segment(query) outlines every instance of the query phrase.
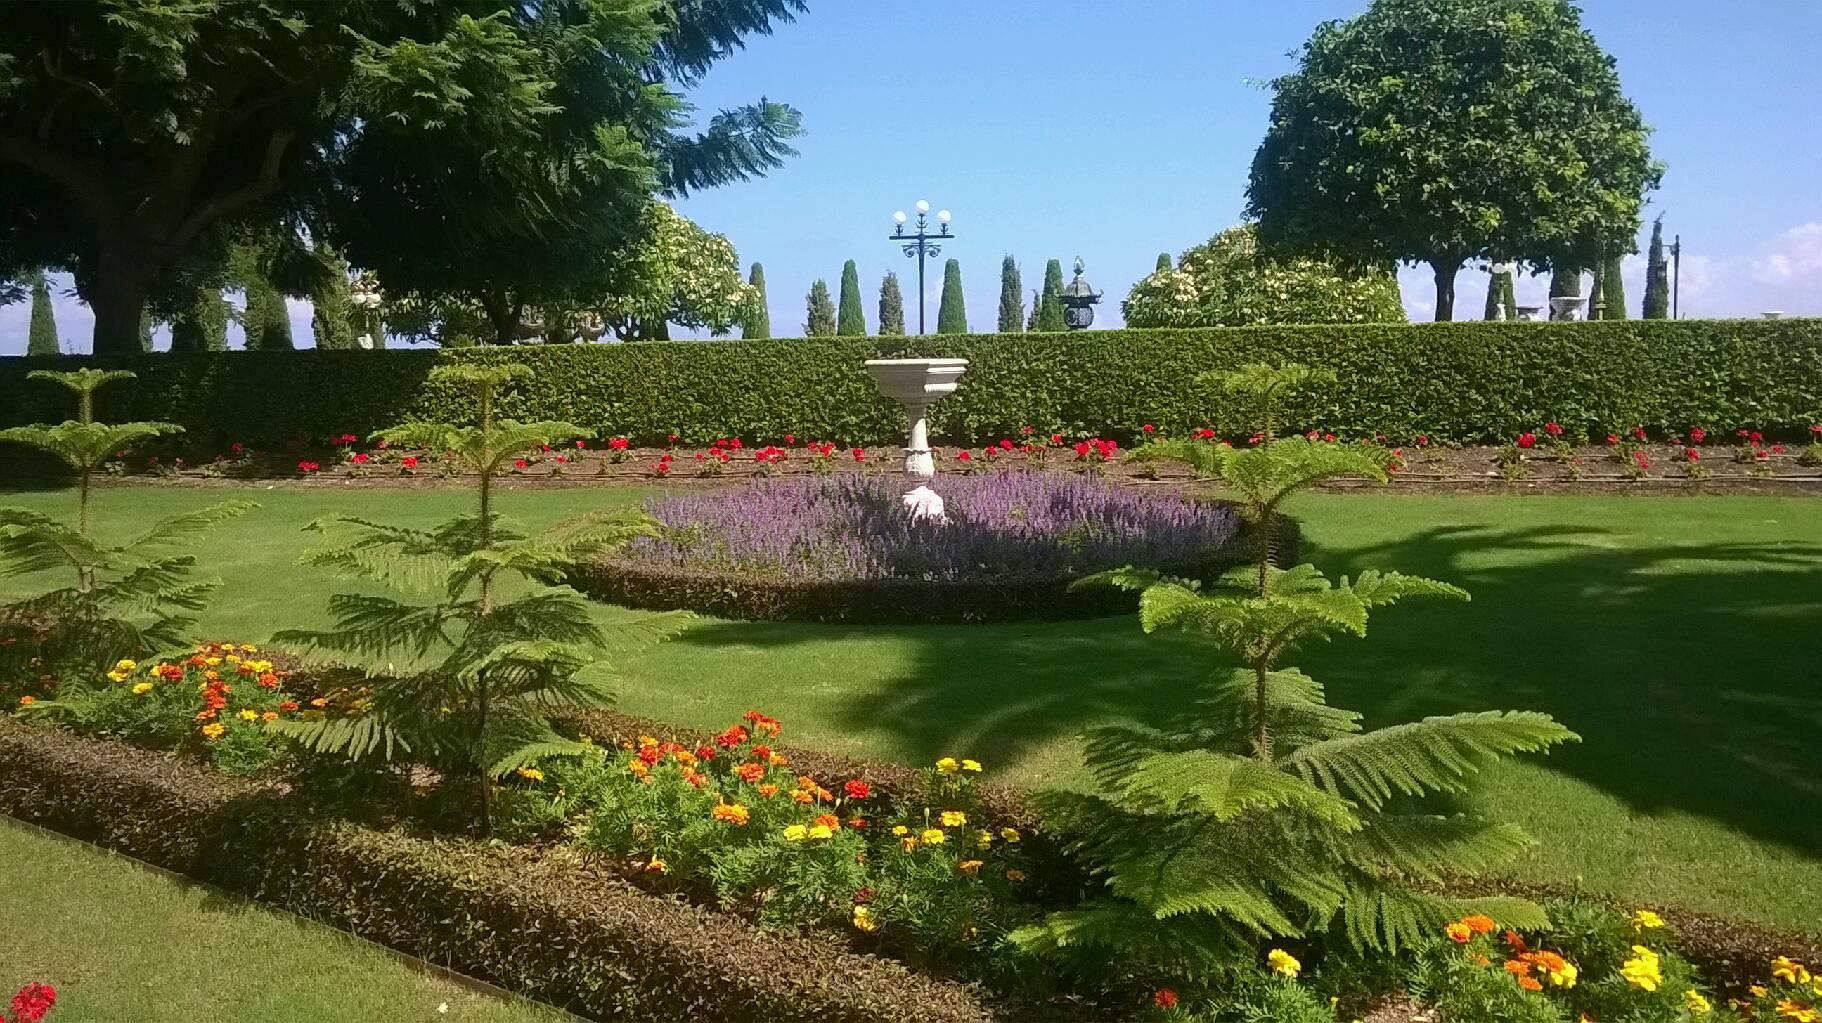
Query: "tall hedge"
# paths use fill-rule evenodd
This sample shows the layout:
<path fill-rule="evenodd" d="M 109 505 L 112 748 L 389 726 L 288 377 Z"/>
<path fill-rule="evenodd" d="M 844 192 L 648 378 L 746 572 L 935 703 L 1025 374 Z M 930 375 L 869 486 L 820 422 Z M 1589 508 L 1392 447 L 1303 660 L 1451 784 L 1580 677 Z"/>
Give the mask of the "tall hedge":
<path fill-rule="evenodd" d="M 1641 425 L 1656 431 L 1747 426 L 1793 436 L 1822 420 L 1822 319 L 1785 320 L 1396 324 L 1090 331 L 1040 334 L 689 342 L 361 352 L 316 351 L 161 354 L 116 361 L 140 373 L 140 386 L 99 395 L 99 413 L 110 420 L 173 420 L 205 439 L 270 446 L 301 433 L 314 437 L 369 431 L 410 417 L 457 418 L 470 414 L 463 397 L 424 378 L 441 359 L 520 360 L 535 372 L 505 390 L 500 413 L 524 419 L 562 419 L 651 442 L 677 429 L 688 444 L 726 436 L 771 440 L 789 434 L 851 444 L 891 444 L 901 439 L 902 413 L 879 396 L 861 363 L 872 357 L 961 356 L 973 361 L 957 392 L 933 407 L 933 427 L 944 444 L 1019 435 L 1019 429 L 1125 438 L 1147 421 L 1170 433 L 1204 425 L 1238 431 L 1240 419 L 1193 382 L 1199 372 L 1257 360 L 1294 360 L 1335 369 L 1340 384 L 1286 409 L 1286 427 L 1409 440 L 1419 434 L 1461 442 L 1504 440 L 1551 420 L 1602 435 L 1615 428 Z M 55 388 L 23 377 L 49 360 L 3 358 L 0 369 L 0 426 L 65 418 L 68 398 Z M 97 363 L 65 357 L 59 367 Z"/>

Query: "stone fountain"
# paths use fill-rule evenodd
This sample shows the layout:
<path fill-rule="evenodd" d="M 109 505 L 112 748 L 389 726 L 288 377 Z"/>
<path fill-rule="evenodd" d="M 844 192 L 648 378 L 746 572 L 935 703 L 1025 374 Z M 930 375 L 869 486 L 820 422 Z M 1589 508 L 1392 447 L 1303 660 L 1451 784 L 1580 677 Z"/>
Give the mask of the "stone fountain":
<path fill-rule="evenodd" d="M 868 359 L 865 364 L 882 393 L 904 406 L 908 421 L 908 438 L 904 453 L 905 493 L 902 500 L 911 518 L 941 521 L 945 518 L 943 499 L 928 486 L 936 473 L 935 462 L 928 445 L 927 414 L 931 404 L 954 391 L 969 362 L 964 358 Z"/>

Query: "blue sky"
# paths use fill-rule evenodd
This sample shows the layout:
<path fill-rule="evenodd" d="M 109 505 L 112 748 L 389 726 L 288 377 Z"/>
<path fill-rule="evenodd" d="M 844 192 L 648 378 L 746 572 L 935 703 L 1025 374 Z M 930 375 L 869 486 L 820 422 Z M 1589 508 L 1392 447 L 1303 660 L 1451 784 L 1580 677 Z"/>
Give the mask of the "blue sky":
<path fill-rule="evenodd" d="M 873 295 L 885 270 L 897 270 L 911 299 L 916 267 L 887 241 L 891 212 L 922 198 L 954 212 L 956 240 L 943 253 L 961 260 L 971 326 L 993 329 L 1001 255 L 1020 261 L 1029 291 L 1049 258 L 1086 260 L 1088 280 L 1107 293 L 1096 325 L 1118 324 L 1118 301 L 1163 251 L 1179 252 L 1238 220 L 1248 165 L 1265 125 L 1270 95 L 1258 84 L 1292 67 L 1291 55 L 1318 22 L 1359 12 L 1366 0 L 1128 0 L 1119 4 L 1025 0 L 813 0 L 811 13 L 718 66 L 692 97 L 704 111 L 767 96 L 799 107 L 806 129 L 798 157 L 768 178 L 693 196 L 678 207 L 705 227 L 729 235 L 744 261 L 766 265 L 774 334 L 798 334 L 809 283 L 821 276 L 834 288 L 844 259 L 857 259 L 871 327 Z M 1669 168 L 1651 206 L 1684 241 L 1682 303 L 1684 316 L 1744 316 L 1767 310 L 1822 316 L 1822 77 L 1814 47 L 1822 35 L 1822 2 L 1813 0 L 1585 0 L 1584 21 L 1618 62 L 1622 84 L 1654 130 L 1652 150 Z M 0 354 L 23 350 L 27 306 L 0 308 Z M 1406 306 L 1415 319 L 1431 318 L 1427 270 L 1403 273 Z M 65 343 L 87 348 L 88 312 L 67 298 L 58 302 Z M 1466 270 L 1458 281 L 1458 312 L 1478 312 L 1486 277 Z M 1634 307 L 1642 293 L 1642 259 L 1629 264 L 1628 295 Z M 1520 303 L 1541 301 L 1543 281 L 1520 281 Z M 308 338 L 309 307 L 292 306 L 297 337 Z M 941 267 L 932 267 L 929 302 L 932 327 Z"/>

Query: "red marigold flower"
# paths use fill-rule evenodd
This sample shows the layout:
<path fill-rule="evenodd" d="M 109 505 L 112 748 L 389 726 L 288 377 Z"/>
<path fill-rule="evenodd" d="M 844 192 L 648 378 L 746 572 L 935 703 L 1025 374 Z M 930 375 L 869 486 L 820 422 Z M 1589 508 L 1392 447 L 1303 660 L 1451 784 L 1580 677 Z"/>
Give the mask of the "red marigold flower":
<path fill-rule="evenodd" d="M 732 748 L 746 742 L 751 734 L 746 727 L 735 724 L 716 737 L 716 743 L 725 748 Z"/>
<path fill-rule="evenodd" d="M 279 703 L 279 710 L 286 712 L 293 712 L 299 709 L 299 704 L 295 701 L 288 700 Z"/>
<path fill-rule="evenodd" d="M 1534 433 L 1526 432 L 1519 435 L 1516 440 L 1516 445 L 1521 449 L 1530 449 L 1534 447 L 1536 439 Z"/>
<path fill-rule="evenodd" d="M 765 766 L 755 762 L 748 762 L 737 767 L 735 772 L 744 782 L 755 783 L 765 775 Z"/>
<path fill-rule="evenodd" d="M 638 751 L 636 755 L 639 760 L 649 766 L 654 765 L 658 762 L 662 755 L 659 747 L 653 746 L 642 746 Z"/>
<path fill-rule="evenodd" d="M 863 829 L 868 826 L 868 822 L 864 817 L 854 816 L 847 821 L 847 826 L 854 829 Z"/>
<path fill-rule="evenodd" d="M 1172 988 L 1161 988 L 1154 993 L 1152 1000 L 1154 1005 L 1159 1008 L 1166 1009 L 1174 1008 L 1179 1002 L 1178 994 Z"/>
<path fill-rule="evenodd" d="M 698 759 L 703 761 L 712 760 L 716 754 L 716 750 L 710 745 L 705 744 L 696 748 L 694 754 Z"/>
<path fill-rule="evenodd" d="M 870 787 L 866 782 L 858 780 L 849 780 L 843 786 L 844 792 L 848 798 L 859 800 L 870 798 L 871 792 Z"/>

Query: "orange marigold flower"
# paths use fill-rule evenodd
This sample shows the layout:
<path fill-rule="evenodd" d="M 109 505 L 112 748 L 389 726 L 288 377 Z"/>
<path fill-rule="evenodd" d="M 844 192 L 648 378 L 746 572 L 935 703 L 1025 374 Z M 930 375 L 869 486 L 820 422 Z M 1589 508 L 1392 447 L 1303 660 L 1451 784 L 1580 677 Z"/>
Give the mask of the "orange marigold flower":
<path fill-rule="evenodd" d="M 1503 934 L 1503 940 L 1513 951 L 1521 953 L 1527 950 L 1527 945 L 1521 936 L 1516 931 L 1508 930 Z"/>
<path fill-rule="evenodd" d="M 1469 926 L 1464 923 L 1458 921 L 1447 924 L 1443 931 L 1449 939 L 1459 944 L 1465 944 L 1473 938 L 1473 932 Z"/>
<path fill-rule="evenodd" d="M 1541 991 L 1543 986 L 1541 982 L 1532 976 L 1525 975 L 1517 977 L 1517 982 L 1520 987 L 1526 990 L 1536 992 Z"/>
<path fill-rule="evenodd" d="M 1476 934 L 1490 934 L 1496 927 L 1495 920 L 1483 914 L 1473 914 L 1463 918 L 1460 922 L 1467 926 Z"/>
<path fill-rule="evenodd" d="M 1528 961 L 1521 959 L 1512 959 L 1506 961 L 1503 968 L 1508 972 L 1517 975 L 1525 975 L 1529 973 L 1530 965 Z"/>
<path fill-rule="evenodd" d="M 839 830 L 841 826 L 841 822 L 839 818 L 833 814 L 826 813 L 817 816 L 813 821 L 812 824 L 829 828 L 832 831 Z"/>
<path fill-rule="evenodd" d="M 288 700 L 280 703 L 279 707 L 280 711 L 287 712 L 292 712 L 299 709 L 299 704 L 295 701 Z"/>
<path fill-rule="evenodd" d="M 740 826 L 747 824 L 749 817 L 749 809 L 743 805 L 739 804 L 718 803 L 713 809 L 712 814 L 714 819 Z"/>
<path fill-rule="evenodd" d="M 958 863 L 957 867 L 962 873 L 973 875 L 977 873 L 983 864 L 982 860 L 966 860 Z"/>
<path fill-rule="evenodd" d="M 757 790 L 762 798 L 770 798 L 776 795 L 780 790 L 780 786 L 772 783 L 766 783 L 758 786 Z"/>
<path fill-rule="evenodd" d="M 261 719 L 268 722 L 276 720 L 279 716 L 277 712 L 273 711 L 266 711 L 261 715 Z"/>
<path fill-rule="evenodd" d="M 789 760 L 786 756 L 774 752 L 768 755 L 767 759 L 769 763 L 775 766 L 785 766 L 789 764 Z"/>
<path fill-rule="evenodd" d="M 735 772 L 744 782 L 755 783 L 765 775 L 765 767 L 757 763 L 746 763 L 737 767 Z"/>
<path fill-rule="evenodd" d="M 800 789 L 791 791 L 791 798 L 796 802 L 802 804 L 809 804 L 814 802 L 814 797 L 811 793 Z"/>
<path fill-rule="evenodd" d="M 318 697 L 309 701 L 311 706 L 319 708 L 325 707 L 327 704 L 327 700 L 322 697 Z"/>

